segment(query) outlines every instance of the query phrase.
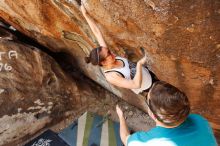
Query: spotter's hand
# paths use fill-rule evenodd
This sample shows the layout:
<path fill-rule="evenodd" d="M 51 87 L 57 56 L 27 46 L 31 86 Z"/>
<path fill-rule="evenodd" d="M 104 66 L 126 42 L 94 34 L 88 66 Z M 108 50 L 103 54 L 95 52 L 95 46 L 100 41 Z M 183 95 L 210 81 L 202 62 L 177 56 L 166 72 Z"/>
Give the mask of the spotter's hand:
<path fill-rule="evenodd" d="M 123 117 L 123 113 L 121 109 L 117 104 L 116 106 L 116 111 L 118 115 L 119 118 Z"/>

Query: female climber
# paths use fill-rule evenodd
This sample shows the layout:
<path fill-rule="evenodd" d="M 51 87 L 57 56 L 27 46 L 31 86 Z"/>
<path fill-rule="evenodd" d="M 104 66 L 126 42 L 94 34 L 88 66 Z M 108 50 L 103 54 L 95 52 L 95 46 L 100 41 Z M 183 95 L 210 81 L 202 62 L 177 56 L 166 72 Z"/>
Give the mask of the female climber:
<path fill-rule="evenodd" d="M 106 80 L 110 83 L 116 86 L 131 89 L 134 93 L 138 94 L 149 90 L 149 89 L 152 85 L 152 77 L 150 73 L 147 68 L 143 67 L 143 65 L 147 59 L 146 55 L 136 63 L 133 63 L 122 57 L 116 56 L 109 50 L 105 42 L 101 32 L 100 30 L 94 21 L 89 15 L 86 10 L 83 4 L 82 3 L 81 8 L 82 13 L 90 27 L 96 38 L 100 46 L 101 47 L 94 48 L 90 53 L 89 57 L 85 57 L 85 61 L 88 63 L 92 63 L 93 65 L 97 65 L 101 67 L 104 73 Z"/>

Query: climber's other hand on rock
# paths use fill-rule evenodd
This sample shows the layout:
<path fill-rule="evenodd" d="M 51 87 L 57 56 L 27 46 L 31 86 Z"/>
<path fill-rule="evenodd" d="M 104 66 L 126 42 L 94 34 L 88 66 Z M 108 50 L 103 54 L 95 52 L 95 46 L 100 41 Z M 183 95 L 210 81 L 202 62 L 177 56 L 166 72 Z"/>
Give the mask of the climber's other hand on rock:
<path fill-rule="evenodd" d="M 140 59 L 137 63 L 141 65 L 142 65 L 146 62 L 147 58 L 147 56 L 145 54 L 144 57 Z"/>

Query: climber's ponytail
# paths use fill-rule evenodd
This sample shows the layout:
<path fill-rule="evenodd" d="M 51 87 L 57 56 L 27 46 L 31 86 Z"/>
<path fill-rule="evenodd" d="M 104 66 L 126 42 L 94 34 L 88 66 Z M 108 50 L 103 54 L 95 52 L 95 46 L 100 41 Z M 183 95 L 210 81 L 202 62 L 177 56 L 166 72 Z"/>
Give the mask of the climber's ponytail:
<path fill-rule="evenodd" d="M 90 52 L 89 56 L 84 58 L 85 61 L 88 65 L 88 63 L 92 63 L 94 65 L 100 65 L 100 62 L 104 60 L 105 59 L 101 57 L 99 53 L 100 53 L 102 47 L 97 47 L 99 48 L 95 48 Z"/>
<path fill-rule="evenodd" d="M 85 57 L 84 59 L 87 64 L 91 62 L 90 57 Z"/>

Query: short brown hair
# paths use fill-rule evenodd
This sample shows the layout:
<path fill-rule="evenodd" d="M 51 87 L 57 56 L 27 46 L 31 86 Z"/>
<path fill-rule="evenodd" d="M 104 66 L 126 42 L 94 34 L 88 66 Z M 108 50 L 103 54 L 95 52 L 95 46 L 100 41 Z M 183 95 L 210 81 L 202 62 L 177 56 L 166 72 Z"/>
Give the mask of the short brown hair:
<path fill-rule="evenodd" d="M 186 119 L 190 112 L 190 104 L 188 99 L 184 92 L 180 91 L 179 89 L 175 87 L 170 84 L 163 81 L 157 81 L 159 82 L 155 82 L 153 86 L 150 90 L 149 92 L 149 96 L 150 98 L 148 102 L 149 106 L 150 109 L 157 119 L 159 121 L 169 126 L 173 126 L 179 123 L 184 121 Z"/>

